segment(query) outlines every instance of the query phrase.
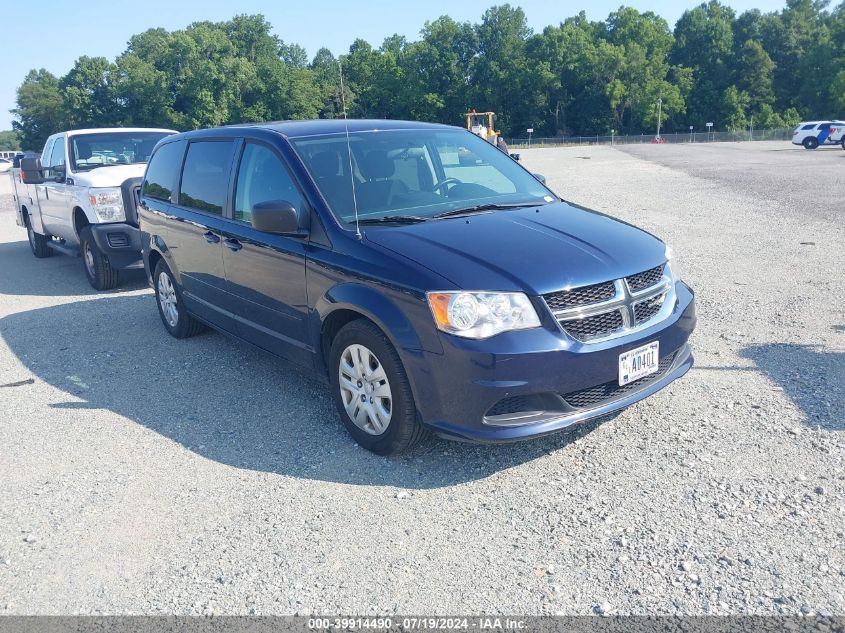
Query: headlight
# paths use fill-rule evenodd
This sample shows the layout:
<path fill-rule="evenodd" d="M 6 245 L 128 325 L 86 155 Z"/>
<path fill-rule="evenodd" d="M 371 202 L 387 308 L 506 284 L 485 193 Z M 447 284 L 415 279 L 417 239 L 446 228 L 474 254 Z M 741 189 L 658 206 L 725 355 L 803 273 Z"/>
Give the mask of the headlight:
<path fill-rule="evenodd" d="M 665 255 L 668 264 L 669 270 L 673 283 L 681 281 L 680 269 L 672 248 L 668 244 L 665 248 Z"/>
<path fill-rule="evenodd" d="M 526 295 L 522 293 L 457 292 L 428 292 L 427 298 L 438 329 L 462 337 L 478 339 L 487 338 L 505 331 L 533 328 L 540 326 L 540 321 L 535 309 Z"/>
<path fill-rule="evenodd" d="M 100 222 L 110 222 L 125 221 L 126 218 L 123 203 L 122 194 L 120 188 L 89 188 L 89 201 Z"/>

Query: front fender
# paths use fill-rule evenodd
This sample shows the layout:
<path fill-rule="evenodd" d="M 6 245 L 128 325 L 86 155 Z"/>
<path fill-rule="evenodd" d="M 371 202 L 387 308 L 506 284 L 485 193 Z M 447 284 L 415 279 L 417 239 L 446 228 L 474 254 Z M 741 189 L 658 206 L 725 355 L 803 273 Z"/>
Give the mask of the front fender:
<path fill-rule="evenodd" d="M 407 292 L 396 291 L 397 297 L 389 297 L 379 289 L 356 283 L 345 283 L 332 287 L 316 302 L 315 309 L 319 316 L 320 328 L 332 312 L 345 309 L 357 312 L 374 322 L 385 334 L 397 350 L 409 352 L 424 351 L 443 353 L 442 347 L 434 329 L 432 320 L 430 332 L 426 332 L 425 323 L 417 320 L 422 316 L 431 320 L 424 297 L 416 297 Z M 397 302 L 404 304 L 401 308 Z"/>

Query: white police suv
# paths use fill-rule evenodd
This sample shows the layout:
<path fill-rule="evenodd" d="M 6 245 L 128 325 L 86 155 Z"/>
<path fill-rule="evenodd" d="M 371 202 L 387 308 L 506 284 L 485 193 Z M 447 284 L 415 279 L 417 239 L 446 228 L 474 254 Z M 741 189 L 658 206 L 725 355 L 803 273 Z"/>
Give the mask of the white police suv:
<path fill-rule="evenodd" d="M 805 149 L 811 150 L 815 149 L 821 145 L 834 145 L 840 142 L 845 128 L 845 121 L 837 120 L 833 121 L 821 121 L 803 122 L 794 130 L 793 134 L 792 143 L 798 145 L 803 145 Z"/>

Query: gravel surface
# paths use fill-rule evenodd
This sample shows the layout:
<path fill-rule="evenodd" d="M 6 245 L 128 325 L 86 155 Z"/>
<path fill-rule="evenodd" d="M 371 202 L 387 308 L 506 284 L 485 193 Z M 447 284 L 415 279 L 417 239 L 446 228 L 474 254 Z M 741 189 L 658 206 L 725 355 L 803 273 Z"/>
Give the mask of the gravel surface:
<path fill-rule="evenodd" d="M 5 194 L 0 211 L 0 614 L 112 613 L 459 613 L 564 614 L 845 613 L 845 313 L 843 204 L 845 153 L 792 151 L 784 143 L 743 145 L 636 147 L 622 151 L 605 147 L 523 151 L 524 161 L 564 197 L 650 229 L 674 245 L 685 277 L 697 291 L 700 324 L 693 340 L 698 365 L 685 378 L 611 421 L 523 444 L 491 447 L 433 441 L 404 458 L 379 458 L 356 447 L 341 427 L 325 389 L 266 356 L 214 333 L 178 342 L 166 335 L 143 279 L 135 275 L 119 291 L 97 294 L 87 286 L 79 259 L 33 259 Z M 819 185 L 839 193 L 817 208 Z"/>

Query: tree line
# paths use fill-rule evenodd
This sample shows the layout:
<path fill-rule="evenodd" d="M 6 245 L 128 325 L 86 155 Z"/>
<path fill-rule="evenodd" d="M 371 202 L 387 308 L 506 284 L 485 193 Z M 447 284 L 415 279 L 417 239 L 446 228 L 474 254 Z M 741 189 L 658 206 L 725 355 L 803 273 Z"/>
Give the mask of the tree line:
<path fill-rule="evenodd" d="M 49 134 L 64 129 L 111 126 L 157 126 L 182 130 L 252 121 L 339 117 L 344 96 L 349 117 L 413 119 L 462 125 L 468 109 L 496 111 L 498 128 L 506 137 L 523 136 L 530 126 L 536 135 L 653 133 L 660 98 L 665 131 L 703 130 L 706 122 L 713 122 L 716 129 L 742 129 L 753 119 L 755 129 L 785 127 L 804 119 L 845 116 L 845 2 L 832 9 L 826 0 L 788 0 L 781 11 L 768 13 L 752 10 L 739 14 L 717 0 L 687 10 L 672 29 L 663 17 L 624 6 L 601 21 L 589 21 L 583 12 L 533 33 L 522 9 L 505 4 L 489 8 L 478 23 L 458 22 L 446 15 L 425 24 L 415 42 L 394 34 L 377 48 L 358 38 L 339 59 L 322 47 L 311 60 L 302 46 L 281 41 L 263 15 L 239 15 L 226 22 L 197 22 L 181 30 L 151 29 L 131 37 L 125 50 L 113 62 L 103 57 L 81 56 L 62 78 L 43 69 L 30 71 L 17 91 L 14 126 L 24 148 L 38 149 Z M 343 66 L 345 93 L 341 96 L 338 63 Z"/>

